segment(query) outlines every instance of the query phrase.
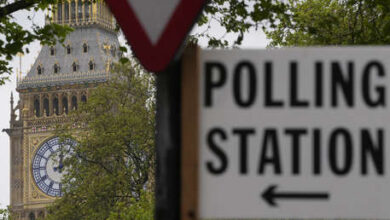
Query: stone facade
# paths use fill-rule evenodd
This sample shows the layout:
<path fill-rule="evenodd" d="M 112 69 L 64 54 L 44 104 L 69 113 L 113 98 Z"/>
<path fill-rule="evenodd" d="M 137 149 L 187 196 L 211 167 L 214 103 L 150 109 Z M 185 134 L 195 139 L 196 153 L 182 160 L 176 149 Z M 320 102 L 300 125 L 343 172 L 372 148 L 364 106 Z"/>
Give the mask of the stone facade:
<path fill-rule="evenodd" d="M 11 173 L 10 206 L 14 217 L 18 220 L 33 220 L 46 215 L 45 207 L 57 198 L 46 194 L 38 188 L 32 175 L 32 160 L 37 150 L 46 140 L 53 138 L 56 125 L 68 121 L 70 111 L 76 109 L 81 102 L 86 102 L 91 90 L 101 83 L 105 82 L 109 79 L 112 63 L 118 60 L 120 56 L 119 44 L 115 30 L 115 24 L 112 16 L 103 2 L 90 3 L 86 1 L 76 0 L 78 1 L 65 1 L 58 5 L 56 11 L 49 22 L 69 25 L 75 29 L 67 38 L 63 44 L 59 43 L 53 46 L 43 46 L 35 62 L 26 76 L 18 81 L 17 88 L 20 99 L 16 106 L 11 94 L 11 113 L 10 128 L 4 130 L 9 134 L 10 140 Z M 84 128 L 80 125 L 75 125 L 75 130 Z"/>

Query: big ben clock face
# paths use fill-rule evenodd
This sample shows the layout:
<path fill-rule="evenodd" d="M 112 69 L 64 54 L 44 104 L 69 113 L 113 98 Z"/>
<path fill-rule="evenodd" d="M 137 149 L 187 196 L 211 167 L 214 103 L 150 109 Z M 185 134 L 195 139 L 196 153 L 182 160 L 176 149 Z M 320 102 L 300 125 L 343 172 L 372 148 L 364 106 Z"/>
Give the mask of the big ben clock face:
<path fill-rule="evenodd" d="M 50 196 L 59 197 L 63 195 L 62 188 L 61 180 L 65 172 L 63 162 L 64 157 L 66 156 L 66 152 L 70 153 L 72 146 L 75 146 L 76 142 L 73 140 L 68 139 L 64 143 L 60 143 L 59 138 L 55 137 L 47 141 L 40 146 L 36 152 L 33 159 L 32 166 L 32 170 L 34 181 L 41 191 Z"/>

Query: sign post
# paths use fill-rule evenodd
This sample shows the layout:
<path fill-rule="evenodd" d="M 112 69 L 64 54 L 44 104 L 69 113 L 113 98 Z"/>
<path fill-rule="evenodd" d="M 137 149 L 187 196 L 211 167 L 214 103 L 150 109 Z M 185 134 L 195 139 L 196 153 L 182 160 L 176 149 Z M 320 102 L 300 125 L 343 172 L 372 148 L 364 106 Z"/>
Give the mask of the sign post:
<path fill-rule="evenodd" d="M 196 131 L 183 127 L 183 144 L 194 150 L 190 141 L 196 139 L 198 159 L 187 164 L 183 161 L 182 174 L 197 172 L 193 180 L 199 184 L 183 192 L 182 198 L 191 193 L 197 194 L 193 207 L 198 207 L 197 219 L 256 219 L 260 218 L 327 219 L 387 219 L 390 215 L 388 205 L 390 201 L 390 170 L 388 142 L 390 138 L 389 110 L 390 92 L 390 47 L 358 47 L 354 48 L 303 48 L 272 50 L 200 50 L 197 64 L 198 76 L 192 76 L 191 81 L 183 74 L 183 88 L 191 88 L 197 95 L 183 91 L 183 118 L 197 127 Z M 193 104 L 185 104 L 184 100 L 193 100 Z M 188 106 L 197 106 L 197 110 L 189 110 Z M 198 115 L 190 119 L 191 114 Z"/>
<path fill-rule="evenodd" d="M 182 60 L 181 91 L 182 96 L 181 101 L 181 169 L 181 220 L 194 220 L 199 219 L 198 200 L 198 189 L 199 143 L 198 135 L 199 131 L 199 87 L 197 83 L 199 80 L 199 67 L 198 65 L 200 48 L 192 44 L 192 46 L 187 47 L 183 54 Z"/>
<path fill-rule="evenodd" d="M 157 88 L 156 131 L 156 137 L 155 141 L 156 153 L 156 181 L 155 196 L 156 200 L 155 211 L 155 220 L 180 220 L 180 194 L 181 190 L 180 175 L 180 158 L 181 154 L 180 143 L 181 138 L 180 135 L 180 112 L 181 86 L 180 82 L 181 76 L 180 62 L 174 62 L 169 66 L 167 70 L 158 74 L 157 79 Z"/>

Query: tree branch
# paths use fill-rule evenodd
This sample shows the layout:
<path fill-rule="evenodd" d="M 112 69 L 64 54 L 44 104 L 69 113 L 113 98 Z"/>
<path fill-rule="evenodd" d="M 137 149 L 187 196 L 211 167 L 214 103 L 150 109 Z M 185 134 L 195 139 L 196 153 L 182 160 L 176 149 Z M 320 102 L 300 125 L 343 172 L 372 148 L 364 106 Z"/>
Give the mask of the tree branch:
<path fill-rule="evenodd" d="M 17 11 L 30 8 L 31 7 L 40 2 L 38 1 L 40 0 L 19 0 L 4 6 L 0 8 L 0 18 L 3 18 Z"/>

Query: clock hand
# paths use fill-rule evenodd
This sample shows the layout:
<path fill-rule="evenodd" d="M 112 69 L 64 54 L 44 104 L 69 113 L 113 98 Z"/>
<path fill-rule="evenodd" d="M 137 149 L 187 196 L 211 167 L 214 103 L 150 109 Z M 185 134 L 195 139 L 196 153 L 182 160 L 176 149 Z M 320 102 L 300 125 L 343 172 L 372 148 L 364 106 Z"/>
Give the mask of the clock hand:
<path fill-rule="evenodd" d="M 63 155 L 62 154 L 58 157 L 60 157 L 59 165 L 57 167 L 53 167 L 53 169 L 56 173 L 57 171 L 57 169 L 59 173 L 62 173 L 62 170 L 64 166 L 62 160 L 63 162 Z"/>

